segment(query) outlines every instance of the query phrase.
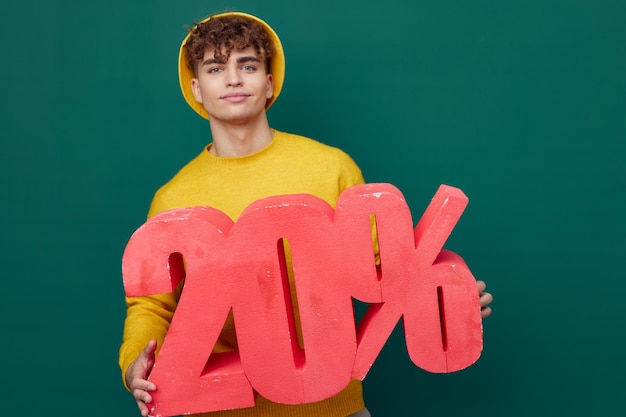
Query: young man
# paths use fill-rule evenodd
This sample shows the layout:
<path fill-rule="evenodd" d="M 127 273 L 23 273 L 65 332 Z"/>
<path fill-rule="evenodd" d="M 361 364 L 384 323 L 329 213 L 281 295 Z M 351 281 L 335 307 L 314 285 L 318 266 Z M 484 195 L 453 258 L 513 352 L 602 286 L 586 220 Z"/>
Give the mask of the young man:
<path fill-rule="evenodd" d="M 279 38 L 267 24 L 254 16 L 232 12 L 209 17 L 194 27 L 182 44 L 179 59 L 179 74 L 183 96 L 196 112 L 210 121 L 212 142 L 156 193 L 150 208 L 149 217 L 166 210 L 203 205 L 217 208 L 235 220 L 250 203 L 268 196 L 295 193 L 308 193 L 323 199 L 334 207 L 338 196 L 347 188 L 364 182 L 360 169 L 349 156 L 340 150 L 303 137 L 274 130 L 269 126 L 266 111 L 280 93 L 284 77 L 284 55 Z M 158 347 L 164 339 L 181 291 L 180 286 L 174 293 L 154 296 L 127 298 L 127 314 L 119 361 L 125 385 L 131 391 L 143 416 L 148 414 L 147 405 L 156 386 L 147 380 Z M 258 396 L 255 407 L 206 414 L 213 416 L 337 416 L 369 416 L 364 404 L 361 381 L 352 381 L 342 392 L 326 400 L 312 404 L 292 405 L 277 404 Z M 216 353 L 237 349 L 233 319 L 229 316 L 215 348 Z M 484 292 L 484 283 L 478 281 L 478 288 L 484 317 L 489 316 L 491 296 Z"/>

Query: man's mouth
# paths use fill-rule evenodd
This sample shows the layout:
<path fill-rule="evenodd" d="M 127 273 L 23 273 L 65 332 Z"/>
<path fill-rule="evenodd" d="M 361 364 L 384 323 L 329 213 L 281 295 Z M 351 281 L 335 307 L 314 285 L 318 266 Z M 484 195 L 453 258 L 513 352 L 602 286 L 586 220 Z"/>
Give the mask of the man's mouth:
<path fill-rule="evenodd" d="M 244 93 L 230 93 L 221 97 L 221 99 L 231 102 L 237 103 L 245 100 L 251 95 Z"/>

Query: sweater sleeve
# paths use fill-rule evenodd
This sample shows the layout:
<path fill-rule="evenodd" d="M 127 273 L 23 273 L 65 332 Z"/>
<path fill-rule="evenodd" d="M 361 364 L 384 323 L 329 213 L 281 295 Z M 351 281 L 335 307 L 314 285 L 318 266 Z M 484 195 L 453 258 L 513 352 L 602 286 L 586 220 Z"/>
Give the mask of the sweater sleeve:
<path fill-rule="evenodd" d="M 354 160 L 346 153 L 342 151 L 339 151 L 339 163 L 341 167 L 341 172 L 339 178 L 339 188 L 341 193 L 347 188 L 357 185 L 364 184 L 364 179 L 361 170 Z"/>

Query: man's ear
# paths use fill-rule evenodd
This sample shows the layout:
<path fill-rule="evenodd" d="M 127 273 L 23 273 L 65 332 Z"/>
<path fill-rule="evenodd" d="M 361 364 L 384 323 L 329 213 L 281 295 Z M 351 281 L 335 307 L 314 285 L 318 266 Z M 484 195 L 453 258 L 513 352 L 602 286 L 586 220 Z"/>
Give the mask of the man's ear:
<path fill-rule="evenodd" d="M 267 88 L 266 95 L 266 99 L 268 99 L 268 100 L 272 98 L 274 93 L 274 79 L 272 74 L 268 73 L 266 77 Z"/>
<path fill-rule="evenodd" d="M 191 81 L 191 87 L 194 97 L 197 102 L 202 103 L 202 97 L 198 79 L 194 77 Z"/>

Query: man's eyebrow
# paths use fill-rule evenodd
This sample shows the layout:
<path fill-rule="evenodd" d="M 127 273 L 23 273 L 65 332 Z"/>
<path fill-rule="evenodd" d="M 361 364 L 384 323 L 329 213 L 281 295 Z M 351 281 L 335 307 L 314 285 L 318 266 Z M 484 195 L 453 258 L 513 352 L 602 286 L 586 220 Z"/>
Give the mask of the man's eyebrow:
<path fill-rule="evenodd" d="M 237 59 L 238 64 L 239 63 L 256 62 L 260 63 L 261 61 L 258 57 L 254 56 L 244 56 Z"/>
<path fill-rule="evenodd" d="M 206 65 L 219 64 L 224 64 L 225 62 L 223 59 L 211 58 L 208 59 L 202 62 L 203 67 L 204 66 Z"/>

